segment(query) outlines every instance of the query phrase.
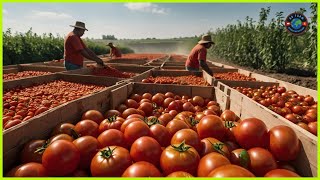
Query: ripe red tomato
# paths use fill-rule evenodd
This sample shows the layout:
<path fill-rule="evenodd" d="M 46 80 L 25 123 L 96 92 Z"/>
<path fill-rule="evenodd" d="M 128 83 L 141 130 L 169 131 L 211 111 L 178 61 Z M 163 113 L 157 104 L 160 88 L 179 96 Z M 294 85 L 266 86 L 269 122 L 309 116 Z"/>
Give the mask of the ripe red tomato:
<path fill-rule="evenodd" d="M 69 123 L 63 123 L 58 125 L 57 125 L 52 132 L 51 135 L 52 136 L 59 134 L 67 134 L 71 136 L 73 135 L 72 132 L 72 128 L 73 130 L 75 126 L 73 124 Z"/>
<path fill-rule="evenodd" d="M 58 140 L 51 143 L 46 149 L 43 154 L 42 159 L 42 163 L 45 168 L 50 176 L 64 176 L 71 173 L 75 170 L 76 170 L 79 164 L 80 160 L 80 153 L 76 146 L 71 142 L 64 140 Z"/>
<path fill-rule="evenodd" d="M 307 125 L 309 129 L 309 131 L 313 134 L 317 136 L 317 122 L 309 122 L 311 123 L 307 123 L 309 124 Z"/>
<path fill-rule="evenodd" d="M 149 102 L 142 102 L 144 103 L 140 104 L 139 109 L 143 111 L 144 111 L 144 112 L 146 116 L 150 116 L 152 114 L 153 110 L 153 105 Z"/>
<path fill-rule="evenodd" d="M 160 144 L 153 138 L 151 137 L 143 136 L 145 137 L 141 137 L 134 141 L 134 142 L 131 147 L 130 151 L 130 155 L 133 159 L 136 162 L 141 161 L 145 161 L 150 163 L 156 166 L 157 167 L 159 166 L 160 158 L 162 151 Z"/>
<path fill-rule="evenodd" d="M 174 101 L 174 99 L 170 97 L 169 97 L 165 99 L 163 103 L 163 107 L 166 108 L 168 107 L 170 103 Z"/>
<path fill-rule="evenodd" d="M 182 129 L 189 129 L 189 127 L 185 122 L 181 120 L 174 119 L 170 121 L 166 126 L 166 128 L 167 128 L 169 132 L 171 137 L 178 131 Z"/>
<path fill-rule="evenodd" d="M 182 171 L 177 171 L 175 172 L 174 172 L 168 175 L 167 177 L 195 177 L 193 176 L 189 173 Z"/>
<path fill-rule="evenodd" d="M 99 126 L 95 121 L 91 120 L 82 120 L 76 124 L 74 130 L 81 136 L 87 136 L 87 135 L 89 136 L 98 137 L 99 133 Z"/>
<path fill-rule="evenodd" d="M 247 151 L 249 155 L 250 160 L 250 164 L 249 167 L 250 171 L 254 173 L 255 175 L 260 177 L 265 175 L 268 172 L 272 170 L 277 168 L 277 164 L 275 159 L 271 153 L 267 150 L 259 147 L 254 147 L 256 148 L 252 148 Z"/>
<path fill-rule="evenodd" d="M 81 120 L 91 120 L 97 123 L 98 124 L 100 124 L 102 120 L 103 122 L 104 118 L 101 112 L 100 112 L 96 110 L 89 110 L 85 112 L 82 116 Z"/>
<path fill-rule="evenodd" d="M 229 110 L 225 110 L 221 115 L 222 116 L 220 116 L 222 120 L 227 121 L 236 121 L 237 119 L 237 117 L 235 113 L 234 112 Z"/>
<path fill-rule="evenodd" d="M 266 126 L 262 120 L 255 118 L 249 118 L 241 121 L 239 125 L 235 127 L 234 132 L 235 137 L 240 146 L 246 149 L 249 149 L 253 147 L 267 147 L 268 135 L 267 127 Z"/>
<path fill-rule="evenodd" d="M 100 134 L 106 130 L 111 129 L 115 129 L 120 130 L 122 124 L 125 120 L 124 119 L 120 117 L 112 116 L 107 119 L 103 120 L 100 124 L 98 130 L 99 128 L 99 134 Z"/>
<path fill-rule="evenodd" d="M 227 146 L 225 144 L 218 140 L 214 138 L 208 137 L 210 138 L 205 138 L 201 140 L 202 150 L 200 154 L 201 156 L 202 157 L 212 152 L 216 152 L 221 154 L 228 158 L 229 160 L 230 156 L 230 153 Z"/>
<path fill-rule="evenodd" d="M 251 172 L 244 168 L 240 166 L 230 164 L 226 164 L 228 165 L 221 166 L 215 169 L 209 173 L 208 177 L 217 177 L 221 178 L 226 177 L 256 177 Z"/>
<path fill-rule="evenodd" d="M 122 124 L 120 128 L 121 132 L 125 133 L 124 132 L 125 128 L 130 124 L 133 122 L 138 121 L 144 121 L 140 118 L 130 118 L 129 120 L 129 118 L 125 120 Z"/>
<path fill-rule="evenodd" d="M 155 124 L 150 127 L 151 137 L 153 137 L 161 146 L 162 147 L 168 147 L 166 146 L 170 145 L 170 142 L 171 136 L 167 128 L 162 125 L 159 124 Z"/>
<path fill-rule="evenodd" d="M 21 152 L 21 162 L 24 163 L 34 162 L 41 163 L 42 161 L 42 155 L 45 149 L 45 145 L 46 141 L 44 140 L 33 140 L 25 144 L 23 149 Z"/>
<path fill-rule="evenodd" d="M 99 143 L 96 138 L 95 138 L 91 136 L 83 136 L 73 141 L 73 144 L 77 147 L 80 152 L 80 158 L 79 169 L 88 169 L 90 168 L 90 164 L 92 159 L 98 151 L 99 147 Z"/>
<path fill-rule="evenodd" d="M 105 113 L 104 118 L 109 118 L 113 116 L 121 116 L 121 113 L 117 110 L 116 110 L 112 109 L 114 110 L 109 110 Z"/>
<path fill-rule="evenodd" d="M 248 169 L 250 164 L 250 158 L 248 153 L 245 149 L 239 148 L 240 149 L 236 149 L 231 152 L 230 159 L 231 163 L 242 167 Z"/>
<path fill-rule="evenodd" d="M 71 142 L 75 139 L 73 138 L 67 134 L 59 134 L 57 135 L 56 135 L 52 137 L 48 140 L 49 145 L 50 144 L 55 141 L 60 140 L 66 140 L 70 142 Z"/>
<path fill-rule="evenodd" d="M 197 169 L 200 159 L 200 157 L 197 151 L 191 146 L 186 145 L 185 143 L 181 143 L 180 145 L 173 145 L 169 146 L 165 149 L 163 151 L 160 158 L 160 165 L 162 169 L 164 174 L 167 175 L 171 174 L 173 172 L 180 171 L 184 171 L 193 175 L 193 176 L 196 175 Z"/>
<path fill-rule="evenodd" d="M 47 177 L 48 175 L 47 171 L 41 163 L 30 162 L 30 163 L 23 164 L 23 165 L 18 168 L 14 174 L 14 177 Z"/>
<path fill-rule="evenodd" d="M 194 96 L 192 99 L 193 104 L 194 106 L 198 106 L 203 107 L 205 104 L 204 99 L 200 96 Z"/>
<path fill-rule="evenodd" d="M 151 100 L 152 98 L 152 94 L 148 93 L 144 93 L 142 96 L 143 99 L 147 99 Z"/>
<path fill-rule="evenodd" d="M 229 164 L 231 164 L 229 160 L 224 156 L 218 153 L 214 152 L 213 152 L 211 153 L 210 153 L 201 158 L 199 164 L 197 173 L 198 177 L 207 177 L 211 171 L 218 167 Z"/>
<path fill-rule="evenodd" d="M 151 101 L 157 104 L 157 106 L 162 106 L 164 99 L 165 98 L 163 94 L 163 96 L 159 94 L 157 94 L 153 96 L 151 100 L 153 100 Z"/>
<path fill-rule="evenodd" d="M 190 129 L 181 129 L 175 133 L 171 139 L 171 144 L 182 144 L 180 143 L 184 142 L 188 145 L 192 146 L 193 147 L 197 150 L 198 153 L 200 153 L 202 148 L 200 140 L 198 134 L 194 131 Z"/>
<path fill-rule="evenodd" d="M 139 106 L 139 105 L 135 100 L 131 99 L 126 99 L 125 101 L 125 105 L 129 108 L 133 108 L 137 109 Z"/>
<path fill-rule="evenodd" d="M 125 140 L 123 133 L 121 131 L 114 129 L 110 129 L 103 132 L 99 135 L 97 139 L 99 143 L 99 149 L 104 148 L 108 146 L 120 146 L 124 148 L 127 148 L 128 146 Z"/>
<path fill-rule="evenodd" d="M 131 94 L 130 97 L 132 99 L 136 101 L 136 102 L 140 102 L 142 98 L 142 96 L 138 94 Z"/>
<path fill-rule="evenodd" d="M 94 177 L 117 177 L 121 176 L 126 169 L 132 164 L 132 159 L 130 155 L 128 150 L 122 147 L 118 146 L 109 146 L 100 150 L 92 159 L 90 168 L 91 170 L 91 175 Z"/>
<path fill-rule="evenodd" d="M 280 161 L 288 161 L 296 159 L 300 151 L 300 143 L 298 138 L 296 134 L 290 127 L 282 125 L 278 125 L 280 126 L 275 126 L 269 130 L 269 137 L 270 139 L 269 148 L 268 148 L 275 158 Z"/>
<path fill-rule="evenodd" d="M 124 137 L 128 145 L 132 145 L 133 142 L 139 138 L 143 136 L 149 136 L 151 135 L 150 130 L 147 124 L 141 121 L 131 122 L 125 129 L 124 132 Z"/>
<path fill-rule="evenodd" d="M 173 119 L 172 115 L 169 114 L 169 113 L 165 113 L 161 115 L 158 119 L 163 126 L 165 126 Z"/>
<path fill-rule="evenodd" d="M 226 132 L 226 128 L 224 126 L 222 121 L 220 117 L 213 115 L 206 115 L 208 116 L 204 116 L 200 121 L 197 126 L 197 131 L 199 135 L 200 139 L 211 137 L 215 138 L 219 140 L 222 140 Z"/>
<path fill-rule="evenodd" d="M 168 106 L 168 109 L 169 111 L 174 110 L 178 112 L 181 112 L 183 109 L 182 105 L 178 102 L 180 102 L 180 100 L 176 100 L 171 102 L 170 102 Z"/>
<path fill-rule="evenodd" d="M 264 177 L 300 177 L 299 175 L 294 172 L 284 169 L 275 169 L 273 170 L 272 170 L 267 173 L 266 173 Z"/>
<path fill-rule="evenodd" d="M 162 175 L 158 169 L 152 164 L 148 162 L 142 161 L 138 161 L 140 162 L 137 162 L 128 167 L 122 175 L 122 177 L 162 177 Z"/>
<path fill-rule="evenodd" d="M 135 114 L 139 114 L 137 110 L 138 109 L 131 108 L 129 108 L 125 110 L 122 112 L 122 116 L 125 120 L 129 115 Z"/>

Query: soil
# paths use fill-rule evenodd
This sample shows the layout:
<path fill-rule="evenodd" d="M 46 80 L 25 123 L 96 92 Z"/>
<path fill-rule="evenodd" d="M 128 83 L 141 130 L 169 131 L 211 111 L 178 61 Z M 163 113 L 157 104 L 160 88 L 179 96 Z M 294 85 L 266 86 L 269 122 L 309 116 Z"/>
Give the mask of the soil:
<path fill-rule="evenodd" d="M 267 72 L 262 70 L 258 70 L 248 67 L 239 66 L 239 65 L 223 60 L 215 59 L 214 62 L 216 62 L 224 64 L 238 68 L 246 70 L 260 74 L 267 76 L 284 81 L 301 86 L 315 90 L 317 90 L 317 77 L 315 76 L 311 73 L 300 69 L 296 69 L 292 68 L 286 70 L 286 73 Z"/>

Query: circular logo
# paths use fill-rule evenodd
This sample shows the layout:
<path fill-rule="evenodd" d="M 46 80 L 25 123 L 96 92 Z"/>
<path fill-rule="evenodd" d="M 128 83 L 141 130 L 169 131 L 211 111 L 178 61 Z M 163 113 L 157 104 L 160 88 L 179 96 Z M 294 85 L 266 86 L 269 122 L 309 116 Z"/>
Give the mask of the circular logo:
<path fill-rule="evenodd" d="M 295 12 L 287 16 L 286 20 L 285 21 L 285 25 L 287 30 L 291 33 L 295 35 L 300 35 L 306 32 L 308 24 L 307 18 L 302 14 L 300 13 Z"/>

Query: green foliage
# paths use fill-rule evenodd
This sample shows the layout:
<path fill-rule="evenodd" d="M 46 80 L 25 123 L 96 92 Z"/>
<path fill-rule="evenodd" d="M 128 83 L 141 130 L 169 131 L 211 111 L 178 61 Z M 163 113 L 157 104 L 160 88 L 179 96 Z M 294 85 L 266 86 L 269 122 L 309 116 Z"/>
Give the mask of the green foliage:
<path fill-rule="evenodd" d="M 18 64 L 39 62 L 48 61 L 56 59 L 62 59 L 64 51 L 64 38 L 60 37 L 55 37 L 51 34 L 46 34 L 40 35 L 33 33 L 31 29 L 25 33 L 18 33 L 12 34 L 11 29 L 7 29 L 3 34 L 3 65 L 7 65 Z M 88 48 L 90 49 L 98 55 L 104 54 L 108 54 L 110 52 L 109 48 L 102 43 L 98 43 L 88 38 L 84 40 L 84 41 Z M 126 47 L 120 47 L 121 53 L 133 53 L 133 50 Z"/>
<path fill-rule="evenodd" d="M 117 37 L 116 39 L 114 35 L 102 35 L 102 39 L 105 40 L 117 40 Z"/>
<path fill-rule="evenodd" d="M 210 49 L 208 53 L 210 57 L 215 57 L 224 59 L 240 65 L 247 66 L 257 69 L 271 70 L 278 72 L 285 72 L 286 69 L 293 67 L 312 71 L 316 74 L 317 56 L 317 11 L 317 4 L 312 2 L 311 7 L 312 13 L 311 22 L 309 22 L 309 31 L 303 35 L 297 36 L 288 33 L 284 25 L 284 20 L 283 12 L 277 12 L 276 17 L 266 24 L 270 11 L 270 7 L 261 9 L 260 14 L 259 22 L 255 23 L 250 17 L 247 17 L 245 22 L 238 21 L 238 24 L 234 25 L 229 25 L 212 33 L 216 44 L 215 47 Z M 297 12 L 303 13 L 307 10 L 301 8 Z"/>

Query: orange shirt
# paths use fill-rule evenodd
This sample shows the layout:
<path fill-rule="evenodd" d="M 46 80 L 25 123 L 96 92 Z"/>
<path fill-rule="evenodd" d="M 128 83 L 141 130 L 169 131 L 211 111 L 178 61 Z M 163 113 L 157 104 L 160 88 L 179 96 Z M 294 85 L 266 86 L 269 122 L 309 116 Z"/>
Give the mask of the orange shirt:
<path fill-rule="evenodd" d="M 189 55 L 185 64 L 186 67 L 197 68 L 199 68 L 199 60 L 203 60 L 206 61 L 207 50 L 203 45 L 199 44 L 197 44 L 191 51 Z"/>
<path fill-rule="evenodd" d="M 86 47 L 81 38 L 73 33 L 74 32 L 70 32 L 66 37 L 64 43 L 64 55 L 65 61 L 67 61 L 73 64 L 79 65 L 82 66 L 83 64 L 83 57 L 80 52 L 82 50 L 86 48 Z"/>
<path fill-rule="evenodd" d="M 112 47 L 111 49 L 111 53 L 110 54 L 116 57 L 121 57 L 121 53 L 119 49 L 115 47 Z"/>

